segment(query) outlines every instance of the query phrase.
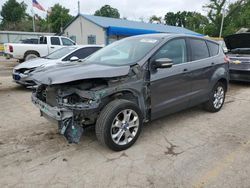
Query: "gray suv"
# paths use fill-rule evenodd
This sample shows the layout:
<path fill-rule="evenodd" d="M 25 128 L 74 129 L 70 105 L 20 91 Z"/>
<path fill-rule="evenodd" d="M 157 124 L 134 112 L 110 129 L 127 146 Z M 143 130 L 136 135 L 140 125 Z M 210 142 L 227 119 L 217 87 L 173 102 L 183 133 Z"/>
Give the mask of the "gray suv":
<path fill-rule="evenodd" d="M 51 69 L 44 69 L 39 72 L 35 72 L 32 77 L 39 86 L 32 95 L 32 101 L 40 110 L 42 116 L 54 120 L 58 123 L 59 132 L 71 143 L 78 143 L 84 130 L 90 126 L 95 126 L 96 136 L 99 141 L 113 150 L 120 151 L 128 148 L 135 143 L 142 129 L 144 123 L 164 116 L 202 103 L 206 109 L 211 112 L 217 112 L 222 108 L 228 86 L 228 63 L 223 52 L 218 43 L 204 38 L 186 35 L 168 34 L 152 34 L 150 35 L 143 35 L 126 38 L 111 44 L 95 53 L 81 63 L 77 62 L 65 65 L 61 65 Z"/>

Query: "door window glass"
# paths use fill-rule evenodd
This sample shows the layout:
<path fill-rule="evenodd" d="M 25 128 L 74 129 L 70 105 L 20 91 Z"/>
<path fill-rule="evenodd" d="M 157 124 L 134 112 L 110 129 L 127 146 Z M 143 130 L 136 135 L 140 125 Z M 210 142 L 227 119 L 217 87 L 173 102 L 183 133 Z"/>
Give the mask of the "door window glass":
<path fill-rule="evenodd" d="M 60 45 L 60 41 L 59 37 L 51 37 L 51 44 L 54 45 Z"/>
<path fill-rule="evenodd" d="M 168 58 L 172 60 L 173 62 L 173 64 L 178 64 L 187 62 L 187 52 L 185 39 L 175 39 L 168 42 L 157 52 L 153 58 L 153 60 L 159 59 L 162 58 Z"/>
<path fill-rule="evenodd" d="M 66 46 L 70 46 L 75 44 L 70 40 L 66 38 L 61 38 L 62 40 L 63 45 Z"/>
<path fill-rule="evenodd" d="M 215 43 L 207 41 L 208 49 L 209 47 L 210 56 L 216 56 L 219 52 L 219 45 Z"/>
<path fill-rule="evenodd" d="M 192 52 L 192 60 L 194 61 L 207 58 L 209 57 L 209 53 L 208 48 L 206 44 L 205 40 L 195 39 L 190 39 L 190 43 Z"/>
<path fill-rule="evenodd" d="M 39 42 L 39 44 L 47 44 L 47 38 L 45 37 L 40 37 Z"/>

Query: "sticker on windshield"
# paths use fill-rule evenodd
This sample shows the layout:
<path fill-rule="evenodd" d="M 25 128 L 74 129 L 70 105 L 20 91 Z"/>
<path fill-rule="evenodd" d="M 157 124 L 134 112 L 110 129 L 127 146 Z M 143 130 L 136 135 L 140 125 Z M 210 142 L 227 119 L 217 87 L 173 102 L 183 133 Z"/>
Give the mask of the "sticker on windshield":
<path fill-rule="evenodd" d="M 158 41 L 155 39 L 141 39 L 140 42 L 147 43 L 156 43 Z"/>

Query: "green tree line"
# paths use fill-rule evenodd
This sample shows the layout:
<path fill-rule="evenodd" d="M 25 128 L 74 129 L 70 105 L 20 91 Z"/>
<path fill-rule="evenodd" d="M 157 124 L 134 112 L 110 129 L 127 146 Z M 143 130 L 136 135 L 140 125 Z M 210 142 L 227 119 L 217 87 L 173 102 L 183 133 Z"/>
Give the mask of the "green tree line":
<path fill-rule="evenodd" d="M 19 3 L 15 0 L 9 0 L 4 3 L 0 12 L 2 19 L 0 26 L 1 31 L 2 30 L 6 30 L 25 31 L 33 31 L 32 22 L 32 16 L 27 13 L 26 8 L 27 10 L 27 5 L 23 2 Z M 35 21 L 36 31 L 43 32 L 53 32 L 58 33 L 62 29 L 60 28 L 65 26 L 72 18 L 74 17 L 69 14 L 69 9 L 67 9 L 59 4 L 56 4 L 52 7 L 51 7 L 50 11 L 47 11 L 47 15 L 46 18 L 39 17 L 36 13 L 34 17 Z"/>
<path fill-rule="evenodd" d="M 166 14 L 161 17 L 153 15 L 149 18 L 149 22 L 153 23 L 184 27 L 191 30 L 207 35 L 216 37 L 219 36 L 222 19 L 223 14 L 224 15 L 223 36 L 225 36 L 234 33 L 241 28 L 250 28 L 250 0 L 238 0 L 235 2 L 228 4 L 228 0 L 208 0 L 208 3 L 203 6 L 203 7 L 207 14 L 205 15 L 198 12 L 183 11 L 173 12 L 166 12 Z M 0 30 L 9 30 L 32 31 L 32 16 L 26 13 L 27 5 L 23 2 L 19 3 L 15 0 L 8 0 L 2 7 L 0 14 L 2 18 L 0 26 Z M 57 33 L 74 17 L 69 14 L 69 10 L 59 4 L 55 4 L 48 13 L 46 18 L 42 18 L 36 15 L 36 31 L 53 32 Z M 108 5 L 103 5 L 100 9 L 95 11 L 94 15 L 107 17 L 120 18 L 119 10 Z"/>

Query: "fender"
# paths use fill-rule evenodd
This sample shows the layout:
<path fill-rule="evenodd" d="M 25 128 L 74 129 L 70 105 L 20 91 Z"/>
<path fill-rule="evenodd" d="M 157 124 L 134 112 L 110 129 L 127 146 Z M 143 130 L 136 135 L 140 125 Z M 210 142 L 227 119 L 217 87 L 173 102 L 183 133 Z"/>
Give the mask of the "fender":
<path fill-rule="evenodd" d="M 229 79 L 229 69 L 228 64 L 224 64 L 226 65 L 222 67 L 223 66 L 221 66 L 215 70 L 211 78 L 210 82 L 212 82 L 211 87 L 210 89 L 212 90 L 214 85 L 220 80 L 224 80 L 226 84 L 226 88 L 228 87 Z"/>

